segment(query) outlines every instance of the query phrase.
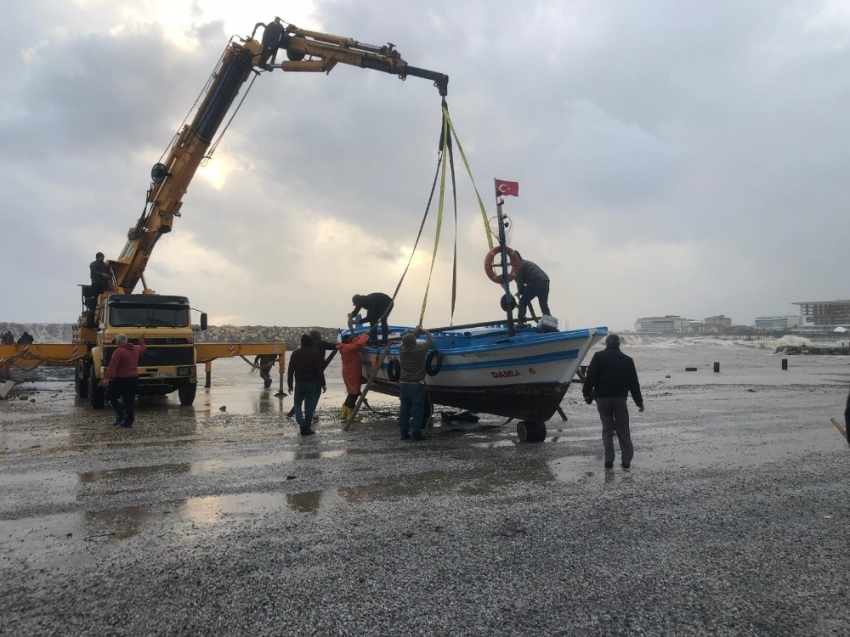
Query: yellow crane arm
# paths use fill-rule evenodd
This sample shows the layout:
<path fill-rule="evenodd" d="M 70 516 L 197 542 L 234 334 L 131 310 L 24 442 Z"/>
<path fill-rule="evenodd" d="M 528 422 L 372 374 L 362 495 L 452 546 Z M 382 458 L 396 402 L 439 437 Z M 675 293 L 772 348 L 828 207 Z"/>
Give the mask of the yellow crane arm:
<path fill-rule="evenodd" d="M 244 83 L 253 74 L 280 68 L 285 71 L 308 72 L 329 72 L 338 63 L 395 74 L 402 79 L 411 76 L 432 80 L 442 96 L 447 95 L 448 75 L 407 65 L 392 43 L 382 46 L 365 44 L 352 39 L 300 29 L 277 18 L 270 24 L 257 23 L 250 38 L 231 40 L 202 95 L 202 100 L 191 122 L 180 129 L 164 162 L 154 165 L 142 215 L 128 233 L 127 243 L 117 259 L 109 260 L 115 279 L 115 284 L 126 293 L 131 293 L 142 277 L 153 249 L 161 236 L 171 231 L 174 217 L 179 217 L 183 197 L 200 164 L 206 157 L 220 126 Z M 278 65 L 276 61 L 277 53 L 284 50 L 287 58 Z M 258 27 L 263 27 L 263 37 L 259 41 L 255 37 Z"/>

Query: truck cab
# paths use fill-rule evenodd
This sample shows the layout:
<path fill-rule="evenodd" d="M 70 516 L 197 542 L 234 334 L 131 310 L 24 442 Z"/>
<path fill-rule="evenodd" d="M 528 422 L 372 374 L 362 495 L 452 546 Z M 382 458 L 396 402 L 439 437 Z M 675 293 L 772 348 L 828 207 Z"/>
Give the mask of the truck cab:
<path fill-rule="evenodd" d="M 194 401 L 197 384 L 197 363 L 191 322 L 189 301 L 186 297 L 151 294 L 126 294 L 115 293 L 100 296 L 98 312 L 85 312 L 75 333 L 75 341 L 84 342 L 88 341 L 90 356 L 78 362 L 75 374 L 76 393 L 79 398 L 88 398 L 92 408 L 104 407 L 105 389 L 99 385 L 106 373 L 111 357 L 116 349 L 115 338 L 118 334 L 126 334 L 129 342 L 137 344 L 140 335 L 144 337 L 148 350 L 139 357 L 138 366 L 139 376 L 138 395 L 165 395 L 177 390 L 181 405 L 191 405 Z M 206 316 L 202 315 L 202 329 L 206 327 Z M 92 314 L 100 321 L 92 325 Z"/>

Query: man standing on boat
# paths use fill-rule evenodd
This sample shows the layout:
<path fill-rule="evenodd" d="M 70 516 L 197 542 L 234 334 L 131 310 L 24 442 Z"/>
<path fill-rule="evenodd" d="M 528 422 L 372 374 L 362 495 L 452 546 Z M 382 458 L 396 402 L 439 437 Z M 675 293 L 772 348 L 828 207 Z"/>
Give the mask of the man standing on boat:
<path fill-rule="evenodd" d="M 348 318 L 353 318 L 361 309 L 366 311 L 366 316 L 360 323 L 369 323 L 371 327 L 369 334 L 370 341 L 377 341 L 377 335 L 378 323 L 380 322 L 382 333 L 381 343 L 386 344 L 388 337 L 388 317 L 393 308 L 393 302 L 392 298 L 383 293 L 376 292 L 368 295 L 353 295 L 352 302 L 355 306 L 353 311 L 348 314 Z"/>
<path fill-rule="evenodd" d="M 401 403 L 399 416 L 400 436 L 403 441 L 411 438 L 409 431 L 409 420 L 412 412 L 413 422 L 413 441 L 420 441 L 425 439 L 423 432 L 425 417 L 425 404 L 427 397 L 425 385 L 426 369 L 426 356 L 428 351 L 433 345 L 433 336 L 421 326 L 417 326 L 415 333 L 406 333 L 403 337 L 398 356 L 400 367 L 399 394 Z M 426 334 L 426 342 L 419 344 L 416 337 L 422 333 Z"/>
<path fill-rule="evenodd" d="M 516 253 L 520 260 L 520 266 L 515 280 L 520 298 L 518 313 L 518 321 L 520 325 L 524 323 L 528 306 L 533 299 L 537 298 L 543 315 L 550 315 L 548 301 L 550 280 L 547 274 L 534 262 L 523 259 L 518 250 Z"/>
<path fill-rule="evenodd" d="M 604 465 L 606 469 L 612 468 L 615 455 L 613 436 L 616 431 L 619 442 L 622 467 L 628 470 L 633 456 L 633 447 L 630 436 L 627 397 L 630 392 L 639 412 L 644 412 L 644 407 L 638 379 L 633 359 L 620 351 L 620 340 L 617 334 L 609 334 L 605 340 L 606 348 L 602 351 L 595 353 L 587 370 L 583 391 L 585 401 L 590 405 L 595 398 L 603 427 Z"/>

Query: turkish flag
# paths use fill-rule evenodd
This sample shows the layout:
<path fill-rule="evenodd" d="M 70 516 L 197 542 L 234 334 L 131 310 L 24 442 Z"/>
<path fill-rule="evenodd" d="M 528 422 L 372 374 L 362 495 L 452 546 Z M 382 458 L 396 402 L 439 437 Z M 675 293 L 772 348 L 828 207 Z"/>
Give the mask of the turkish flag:
<path fill-rule="evenodd" d="M 518 182 L 505 181 L 497 179 L 495 179 L 495 185 L 497 196 L 518 196 Z"/>

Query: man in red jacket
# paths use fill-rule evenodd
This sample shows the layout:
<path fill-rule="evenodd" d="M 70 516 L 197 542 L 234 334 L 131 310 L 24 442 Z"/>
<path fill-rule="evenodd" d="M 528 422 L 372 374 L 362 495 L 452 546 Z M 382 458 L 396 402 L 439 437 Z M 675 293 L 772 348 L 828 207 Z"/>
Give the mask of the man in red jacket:
<path fill-rule="evenodd" d="M 143 335 L 138 338 L 138 346 L 128 343 L 127 335 L 119 334 L 115 340 L 117 346 L 112 356 L 107 370 L 101 385 L 107 388 L 106 398 L 116 413 L 116 420 L 113 425 L 131 429 L 134 423 L 134 404 L 138 379 L 138 357 L 146 352 L 146 346 Z M 123 402 L 123 408 L 119 401 L 119 397 Z"/>

